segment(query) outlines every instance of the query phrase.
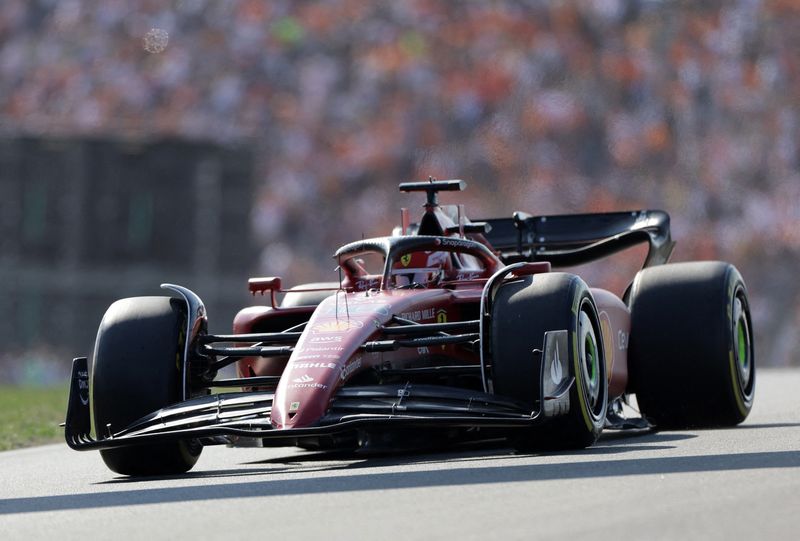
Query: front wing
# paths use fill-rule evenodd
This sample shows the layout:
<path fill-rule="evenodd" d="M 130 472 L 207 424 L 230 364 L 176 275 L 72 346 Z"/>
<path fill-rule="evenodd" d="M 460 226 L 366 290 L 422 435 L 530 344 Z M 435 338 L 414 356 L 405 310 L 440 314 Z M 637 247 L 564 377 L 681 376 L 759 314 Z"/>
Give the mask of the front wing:
<path fill-rule="evenodd" d="M 337 394 L 325 416 L 315 426 L 303 428 L 275 429 L 269 421 L 274 393 L 263 391 L 222 393 L 192 398 L 169 406 L 145 416 L 124 427 L 98 427 L 98 434 L 91 436 L 88 369 L 86 358 L 77 358 L 73 362 L 67 417 L 64 425 L 66 443 L 74 450 L 98 450 L 190 439 L 196 439 L 205 444 L 230 444 L 250 440 L 264 446 L 285 446 L 316 438 L 333 437 L 373 430 L 440 428 L 488 428 L 512 431 L 533 427 L 546 421 L 552 411 L 564 414 L 564 408 L 543 407 L 547 403 L 568 403 L 568 391 L 575 380 L 569 379 L 550 396 L 541 396 L 535 409 L 513 400 L 483 392 L 446 386 L 407 384 L 344 387 Z"/>

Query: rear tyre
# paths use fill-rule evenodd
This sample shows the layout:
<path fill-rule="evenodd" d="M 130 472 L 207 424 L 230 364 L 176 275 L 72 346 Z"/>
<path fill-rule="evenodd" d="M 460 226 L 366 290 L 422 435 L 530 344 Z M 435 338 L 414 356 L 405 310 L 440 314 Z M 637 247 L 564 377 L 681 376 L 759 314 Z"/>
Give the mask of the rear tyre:
<path fill-rule="evenodd" d="M 570 409 L 567 414 L 550 419 L 546 424 L 527 431 L 513 443 L 522 450 L 543 449 L 579 449 L 593 444 L 601 433 L 606 416 L 608 397 L 608 385 L 601 332 L 595 303 L 587 286 L 578 276 L 564 273 L 545 273 L 503 284 L 498 291 L 492 305 L 492 379 L 494 392 L 527 403 L 532 409 L 542 407 L 536 403 L 539 396 L 540 376 L 532 353 L 534 349 L 543 349 L 544 333 L 548 331 L 568 330 L 569 375 L 576 379 L 569 392 Z"/>
<path fill-rule="evenodd" d="M 755 364 L 751 318 L 745 285 L 738 271 L 730 264 L 719 262 L 695 262 L 665 265 L 643 270 L 635 278 L 631 293 L 632 320 L 629 357 L 631 386 L 643 415 L 658 428 L 670 429 L 733 426 L 743 421 L 752 409 L 755 386 Z"/>
<path fill-rule="evenodd" d="M 181 372 L 185 334 L 186 316 L 179 301 L 166 297 L 136 297 L 118 300 L 109 307 L 99 327 L 91 373 L 91 401 L 95 432 L 100 437 L 120 430 L 137 419 L 181 400 Z M 175 474 L 187 472 L 196 462 L 203 447 L 196 441 L 174 442 L 105 450 L 100 452 L 105 464 L 116 473 L 134 476 Z"/>

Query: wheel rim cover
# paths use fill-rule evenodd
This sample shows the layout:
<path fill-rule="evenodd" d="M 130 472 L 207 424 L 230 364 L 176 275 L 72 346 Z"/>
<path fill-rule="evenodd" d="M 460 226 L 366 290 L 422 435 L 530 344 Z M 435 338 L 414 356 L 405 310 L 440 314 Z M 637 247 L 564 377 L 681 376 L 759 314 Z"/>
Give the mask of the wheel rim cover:
<path fill-rule="evenodd" d="M 587 385 L 587 392 L 590 405 L 593 410 L 596 405 L 600 394 L 600 374 L 597 343 L 593 328 L 589 316 L 583 311 L 581 311 L 579 321 L 580 350 L 579 351 L 581 368 Z"/>
<path fill-rule="evenodd" d="M 743 391 L 747 388 L 750 382 L 752 372 L 751 368 L 750 347 L 750 340 L 749 327 L 741 298 L 738 294 L 734 299 L 733 312 L 733 336 L 736 343 L 733 348 L 740 380 L 740 384 Z"/>

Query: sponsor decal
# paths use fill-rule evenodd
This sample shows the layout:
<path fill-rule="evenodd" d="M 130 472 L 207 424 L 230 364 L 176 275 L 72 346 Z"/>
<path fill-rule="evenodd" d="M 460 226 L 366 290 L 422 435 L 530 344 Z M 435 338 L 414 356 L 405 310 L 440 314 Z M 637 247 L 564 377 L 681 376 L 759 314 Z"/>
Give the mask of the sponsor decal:
<path fill-rule="evenodd" d="M 318 368 L 335 369 L 338 365 L 334 363 L 328 362 L 292 362 L 291 369 L 303 369 Z"/>
<path fill-rule="evenodd" d="M 619 330 L 617 334 L 618 348 L 622 351 L 628 349 L 629 339 L 629 334 L 623 331 L 624 330 Z"/>
<path fill-rule="evenodd" d="M 362 366 L 362 361 L 361 357 L 357 357 L 347 365 L 342 368 L 340 375 L 340 380 L 344 381 L 345 380 Z"/>
<path fill-rule="evenodd" d="M 335 343 L 342 342 L 343 338 L 342 336 L 312 336 L 307 340 L 311 343 L 330 343 L 334 342 Z"/>
<path fill-rule="evenodd" d="M 468 248 L 474 246 L 473 242 L 457 239 L 444 238 L 446 239 L 441 239 L 440 244 L 444 246 L 448 246 L 464 248 Z"/>
<path fill-rule="evenodd" d="M 482 273 L 481 271 L 459 271 L 456 276 L 456 280 L 471 280 L 476 279 L 481 277 Z"/>
<path fill-rule="evenodd" d="M 604 340 L 604 351 L 606 359 L 607 373 L 610 374 L 614 363 L 614 337 L 611 323 L 609 315 L 603 310 L 599 315 L 601 329 Z"/>
<path fill-rule="evenodd" d="M 89 401 L 89 395 L 88 397 L 89 390 L 88 371 L 78 371 L 77 376 L 77 384 L 79 393 L 79 397 L 83 405 L 88 405 Z"/>
<path fill-rule="evenodd" d="M 297 353 L 314 352 L 340 352 L 344 350 L 344 348 L 340 346 L 303 346 L 296 350 Z"/>
<path fill-rule="evenodd" d="M 418 347 L 417 350 L 418 354 L 421 355 L 426 355 L 430 353 L 429 348 L 426 346 L 422 346 L 424 347 Z"/>
<path fill-rule="evenodd" d="M 367 279 L 369 280 L 361 279 L 356 281 L 355 288 L 359 290 L 364 290 L 377 289 L 380 284 L 380 278 L 375 278 L 373 279 Z"/>
<path fill-rule="evenodd" d="M 439 309 L 436 313 L 436 319 L 437 323 L 446 323 L 447 321 L 447 311 L 444 309 Z"/>
<path fill-rule="evenodd" d="M 333 321 L 328 321 L 314 325 L 311 330 L 313 334 L 345 333 L 351 330 L 363 327 L 363 323 L 359 321 L 349 320 L 335 320 Z"/>
<path fill-rule="evenodd" d="M 289 388 L 294 389 L 305 389 L 309 388 L 318 389 L 327 389 L 328 385 L 323 384 L 315 382 L 314 378 L 308 375 L 309 374 L 305 374 L 300 377 L 293 380 L 293 384 L 288 386 Z"/>
<path fill-rule="evenodd" d="M 405 312 L 401 313 L 399 317 L 406 319 L 417 322 L 417 321 L 428 320 L 433 319 L 436 315 L 436 311 L 432 308 L 428 308 L 428 309 Z"/>
<path fill-rule="evenodd" d="M 408 267 L 411 261 L 412 257 L 410 253 L 403 255 L 400 259 L 401 263 L 404 267 Z"/>
<path fill-rule="evenodd" d="M 309 383 L 300 383 L 289 385 L 288 388 L 293 389 L 321 389 L 323 390 L 329 387 L 326 385 L 314 382 Z"/>
<path fill-rule="evenodd" d="M 339 355 L 335 353 L 320 353 L 316 354 L 303 354 L 293 357 L 293 360 L 300 361 L 298 360 L 317 359 L 338 359 Z"/>
<path fill-rule="evenodd" d="M 289 412 L 295 412 L 299 410 L 300 406 L 300 402 L 291 402 L 289 408 Z"/>

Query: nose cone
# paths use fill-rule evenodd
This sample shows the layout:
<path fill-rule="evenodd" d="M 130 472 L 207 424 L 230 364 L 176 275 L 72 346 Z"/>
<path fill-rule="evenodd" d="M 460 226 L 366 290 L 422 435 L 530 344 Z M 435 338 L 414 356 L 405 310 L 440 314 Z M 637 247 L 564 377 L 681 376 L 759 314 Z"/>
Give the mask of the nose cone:
<path fill-rule="evenodd" d="M 298 428 L 313 425 L 323 416 L 336 389 L 336 383 L 340 371 L 337 363 L 310 363 L 298 361 L 293 369 L 282 380 L 276 392 L 271 419 L 274 428 Z M 314 367 L 303 367 L 312 364 L 319 365 Z"/>
<path fill-rule="evenodd" d="M 307 324 L 287 364 L 275 394 L 271 416 L 272 425 L 276 428 L 299 428 L 315 425 L 325 413 L 334 395 L 344 380 L 345 370 L 352 358 L 356 357 L 360 347 L 382 325 L 389 319 L 389 311 L 385 301 L 376 302 L 372 299 L 350 298 L 346 308 L 343 299 L 336 300 L 337 294 L 321 302 Z"/>
<path fill-rule="evenodd" d="M 274 397 L 271 418 L 272 425 L 277 429 L 309 427 L 317 424 L 329 408 L 332 398 L 346 379 L 361 368 L 360 347 L 391 319 L 392 314 L 398 314 L 420 305 L 433 305 L 449 297 L 450 292 L 427 290 L 423 291 L 406 291 L 336 294 L 322 301 L 309 320 L 298 341 L 282 375 Z"/>

